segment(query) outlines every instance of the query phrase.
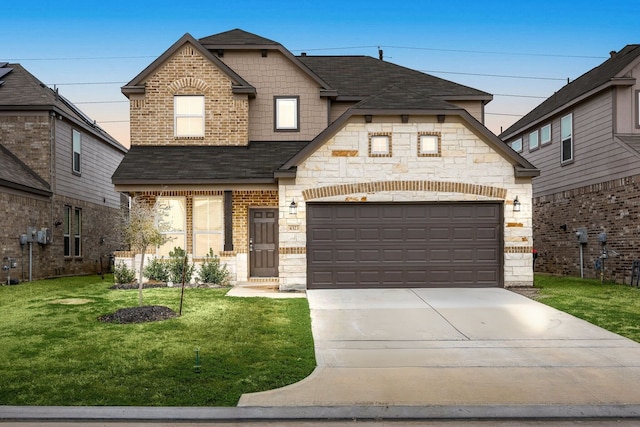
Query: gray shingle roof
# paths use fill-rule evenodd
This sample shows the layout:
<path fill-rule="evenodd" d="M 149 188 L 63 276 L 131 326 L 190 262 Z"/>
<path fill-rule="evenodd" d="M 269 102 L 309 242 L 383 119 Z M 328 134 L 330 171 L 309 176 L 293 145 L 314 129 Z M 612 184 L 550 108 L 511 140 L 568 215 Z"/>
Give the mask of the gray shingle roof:
<path fill-rule="evenodd" d="M 467 97 L 480 97 L 488 101 L 492 98 L 491 94 L 385 61 L 366 56 L 299 56 L 298 59 L 338 91 L 338 97 L 352 98 L 365 97 L 379 93 L 384 90 L 401 85 L 404 89 L 419 90 L 425 95 L 446 98 L 462 96 Z"/>
<path fill-rule="evenodd" d="M 509 137 L 513 134 L 525 129 L 530 124 L 550 114 L 556 110 L 576 99 L 594 90 L 610 81 L 616 77 L 624 77 L 619 74 L 634 61 L 640 56 L 640 44 L 626 45 L 621 51 L 613 54 L 608 60 L 584 74 L 572 82 L 566 85 L 553 95 L 539 105 L 503 132 L 499 137 L 504 138 Z"/>
<path fill-rule="evenodd" d="M 48 87 L 25 69 L 19 64 L 6 64 L 4 68 L 13 69 L 2 77 L 3 83 L 0 87 L 0 110 L 54 110 L 79 124 L 92 133 L 108 142 L 122 151 L 127 151 L 118 141 L 97 125 L 77 107 L 61 95 Z"/>
<path fill-rule="evenodd" d="M 279 45 L 279 43 L 240 29 L 234 29 L 225 32 L 201 38 L 199 42 L 205 45 L 213 44 L 218 45 Z"/>
<path fill-rule="evenodd" d="M 0 145 L 0 185 L 33 193 L 43 195 L 51 195 L 50 186 L 40 177 L 8 150 L 4 146 Z"/>
<path fill-rule="evenodd" d="M 247 146 L 132 146 L 113 175 L 112 181 L 117 185 L 153 183 L 158 184 L 195 184 L 244 182 L 274 182 L 274 173 L 288 159 L 303 148 L 309 142 L 289 141 L 278 141 L 276 142 L 252 142 Z"/>

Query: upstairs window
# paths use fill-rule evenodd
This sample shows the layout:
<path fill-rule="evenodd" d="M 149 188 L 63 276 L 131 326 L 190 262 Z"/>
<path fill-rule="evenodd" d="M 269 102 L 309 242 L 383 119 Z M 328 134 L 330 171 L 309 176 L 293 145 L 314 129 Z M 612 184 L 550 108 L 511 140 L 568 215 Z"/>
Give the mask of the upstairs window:
<path fill-rule="evenodd" d="M 561 118 L 561 163 L 569 162 L 573 160 L 573 140 L 572 133 L 573 129 L 572 122 L 572 114 L 569 114 Z"/>
<path fill-rule="evenodd" d="M 513 141 L 508 145 L 512 146 L 510 147 L 517 152 L 522 152 L 523 149 L 522 138 L 518 138 L 518 139 Z"/>
<path fill-rule="evenodd" d="M 77 174 L 81 174 L 81 150 L 82 136 L 80 132 L 74 129 L 72 132 L 72 149 L 73 153 L 72 158 L 72 167 L 73 173 Z"/>
<path fill-rule="evenodd" d="M 392 157 L 391 134 L 370 134 L 369 137 L 369 157 Z"/>
<path fill-rule="evenodd" d="M 437 157 L 441 155 L 440 140 L 440 134 L 434 133 L 427 133 L 423 134 L 420 134 L 418 138 L 418 156 L 423 157 Z"/>
<path fill-rule="evenodd" d="M 299 131 L 299 97 L 275 97 L 274 100 L 275 127 L 275 131 Z"/>
<path fill-rule="evenodd" d="M 545 145 L 550 143 L 551 141 L 551 124 L 547 124 L 540 129 L 540 141 L 541 145 Z"/>
<path fill-rule="evenodd" d="M 204 96 L 182 96 L 174 96 L 174 133 L 175 137 L 204 137 Z"/>
<path fill-rule="evenodd" d="M 538 149 L 539 147 L 539 135 L 538 130 L 535 131 L 530 133 L 529 136 L 529 151 L 533 151 Z"/>

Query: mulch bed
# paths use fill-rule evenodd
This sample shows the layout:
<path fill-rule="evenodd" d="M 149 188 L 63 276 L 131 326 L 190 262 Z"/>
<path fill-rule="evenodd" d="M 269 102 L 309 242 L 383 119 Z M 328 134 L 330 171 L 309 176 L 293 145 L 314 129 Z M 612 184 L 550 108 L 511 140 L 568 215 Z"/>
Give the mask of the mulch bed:
<path fill-rule="evenodd" d="M 103 322 L 110 323 L 126 324 L 133 323 L 140 323 L 166 320 L 177 316 L 177 313 L 165 306 L 141 306 L 137 307 L 133 307 L 120 309 L 114 313 L 105 315 L 98 317 L 98 320 Z"/>

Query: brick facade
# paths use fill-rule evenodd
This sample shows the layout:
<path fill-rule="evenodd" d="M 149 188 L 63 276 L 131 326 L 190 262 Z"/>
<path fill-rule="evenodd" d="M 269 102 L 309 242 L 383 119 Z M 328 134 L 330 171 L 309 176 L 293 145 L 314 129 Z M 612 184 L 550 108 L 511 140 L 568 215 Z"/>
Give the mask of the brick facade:
<path fill-rule="evenodd" d="M 605 260 L 604 279 L 621 283 L 626 279 L 628 284 L 632 260 L 640 259 L 640 175 L 625 178 L 582 187 L 550 195 L 537 197 L 533 200 L 536 225 L 534 232 L 534 245 L 539 254 L 534 269 L 539 272 L 575 276 L 580 276 L 580 247 L 576 234 L 578 228 L 586 227 L 588 234 L 588 243 L 583 246 L 583 258 L 584 278 L 600 278 L 601 270 L 595 269 L 603 250 L 597 235 L 603 232 L 607 233 L 607 248 L 610 256 Z"/>
<path fill-rule="evenodd" d="M 130 95 L 131 139 L 135 145 L 248 145 L 248 118 L 249 111 L 247 95 L 233 95 L 232 90 L 232 81 L 190 44 L 186 44 L 162 65 L 145 83 L 145 95 Z M 205 95 L 205 130 L 204 137 L 196 137 L 182 138 L 174 136 L 174 95 Z"/>
<path fill-rule="evenodd" d="M 0 143 L 17 157 L 24 163 L 28 165 L 32 170 L 48 183 L 51 181 L 51 172 L 50 168 L 51 164 L 51 139 L 53 138 L 51 120 L 52 120 L 46 112 L 21 113 L 18 115 L 7 115 L 0 113 Z"/>

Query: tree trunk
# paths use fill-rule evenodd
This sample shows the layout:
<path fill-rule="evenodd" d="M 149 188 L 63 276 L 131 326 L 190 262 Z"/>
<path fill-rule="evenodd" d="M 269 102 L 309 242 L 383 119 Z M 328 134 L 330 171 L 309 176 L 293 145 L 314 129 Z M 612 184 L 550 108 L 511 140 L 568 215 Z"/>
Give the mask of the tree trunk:
<path fill-rule="evenodd" d="M 147 247 L 146 246 L 143 248 L 141 248 L 141 253 L 142 251 L 141 257 L 139 274 L 138 279 L 139 284 L 138 289 L 138 294 L 139 306 L 143 306 L 143 281 L 142 283 L 143 273 L 144 261 Z"/>

